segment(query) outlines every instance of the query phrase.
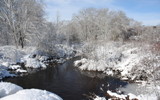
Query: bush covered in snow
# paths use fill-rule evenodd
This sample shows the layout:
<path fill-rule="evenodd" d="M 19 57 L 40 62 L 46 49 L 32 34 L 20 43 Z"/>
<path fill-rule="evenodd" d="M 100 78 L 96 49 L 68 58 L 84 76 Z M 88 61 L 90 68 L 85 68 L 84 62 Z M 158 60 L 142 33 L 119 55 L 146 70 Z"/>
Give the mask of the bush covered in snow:
<path fill-rule="evenodd" d="M 54 53 L 53 54 L 45 51 L 41 51 L 39 50 L 32 52 L 32 53 L 25 56 L 20 60 L 25 63 L 25 67 L 38 68 L 45 68 L 47 67 L 44 62 L 45 61 L 50 60 L 48 59 L 55 60 L 60 63 L 63 62 L 64 62 L 65 59 L 70 58 L 75 56 L 76 52 L 72 47 L 69 47 L 65 45 L 55 45 Z"/>
<path fill-rule="evenodd" d="M 12 74 L 11 75 L 9 70 L 11 70 L 15 72 L 16 73 L 25 73 L 28 71 L 21 69 L 23 68 L 19 65 L 17 65 L 17 63 L 21 63 L 21 58 L 25 57 L 23 56 L 34 51 L 35 49 L 35 47 L 25 47 L 25 49 L 23 49 L 17 48 L 13 46 L 1 46 L 0 49 L 0 79 L 5 78 L 3 77 L 8 77 L 15 76 L 17 75 Z"/>
<path fill-rule="evenodd" d="M 76 50 L 72 47 L 68 45 L 62 44 L 54 44 L 52 48 L 52 50 L 48 50 L 49 47 L 46 47 L 44 51 L 43 49 L 45 48 L 38 47 L 38 50 L 43 52 L 44 53 L 46 54 L 44 55 L 51 56 L 52 56 L 56 58 L 67 58 L 74 57 L 76 53 Z"/>
<path fill-rule="evenodd" d="M 35 57 L 31 55 L 26 55 L 26 56 L 22 58 L 23 63 L 24 61 L 25 67 L 36 68 L 46 68 L 46 65 L 41 61 L 42 59 L 43 61 L 42 56 L 38 57 L 36 57 L 36 53 L 35 55 L 34 53 Z M 47 60 L 47 57 L 46 58 Z M 45 58 L 44 57 L 44 59 L 45 59 Z"/>
<path fill-rule="evenodd" d="M 25 55 L 25 52 L 20 49 L 16 49 L 16 47 L 12 46 L 3 46 L 1 47 L 0 48 L 0 63 L 7 62 L 9 62 L 9 64 L 15 64 L 15 63 L 20 61 L 20 58 L 24 57 L 22 56 Z"/>
<path fill-rule="evenodd" d="M 83 70 L 103 71 L 105 73 L 109 75 L 116 75 L 122 78 L 122 79 L 133 80 L 146 80 L 150 78 L 154 79 L 151 77 L 154 76 L 155 76 L 158 80 L 160 76 L 158 73 L 160 71 L 158 65 L 159 67 L 160 60 L 159 58 L 160 56 L 157 52 L 157 54 L 150 52 L 150 45 L 146 45 L 144 46 L 141 44 L 134 45 L 136 44 L 134 43 L 125 43 L 123 44 L 115 42 L 108 42 L 110 43 L 100 44 L 102 45 L 93 46 L 89 45 L 83 48 L 85 49 L 83 53 L 88 57 L 74 62 L 76 66 Z M 148 62 L 147 60 L 148 58 Z"/>

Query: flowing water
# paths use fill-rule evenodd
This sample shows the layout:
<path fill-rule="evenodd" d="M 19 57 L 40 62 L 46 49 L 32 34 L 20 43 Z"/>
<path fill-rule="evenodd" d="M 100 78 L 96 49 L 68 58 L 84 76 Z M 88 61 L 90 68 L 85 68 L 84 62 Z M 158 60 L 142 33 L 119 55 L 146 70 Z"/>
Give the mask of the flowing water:
<path fill-rule="evenodd" d="M 89 97 L 90 93 L 93 93 L 100 96 L 104 96 L 106 92 L 108 89 L 113 91 L 120 87 L 127 85 L 127 82 L 122 81 L 116 78 L 110 77 L 105 75 L 105 74 L 98 72 L 81 71 L 73 66 L 73 62 L 79 58 L 75 58 L 68 61 L 63 64 L 55 66 L 49 67 L 47 69 L 39 71 L 35 73 L 31 74 L 21 77 L 9 78 L 5 80 L 5 81 L 14 83 L 21 86 L 25 89 L 36 88 L 46 90 L 57 94 L 65 100 L 88 100 L 88 95 Z"/>

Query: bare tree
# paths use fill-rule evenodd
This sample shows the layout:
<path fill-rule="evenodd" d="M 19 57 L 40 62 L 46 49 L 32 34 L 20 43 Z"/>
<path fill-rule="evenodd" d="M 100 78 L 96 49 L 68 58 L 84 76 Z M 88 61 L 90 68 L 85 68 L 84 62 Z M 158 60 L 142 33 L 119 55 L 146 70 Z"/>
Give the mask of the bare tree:
<path fill-rule="evenodd" d="M 126 32 L 129 27 L 130 23 L 130 19 L 121 11 L 109 11 L 109 9 L 102 9 L 89 8 L 81 10 L 78 14 L 73 17 L 73 20 L 79 28 L 77 28 L 77 32 L 78 31 L 80 36 L 82 40 L 87 40 L 87 41 L 91 39 L 92 40 L 118 40 L 120 38 L 124 39 L 127 38 L 127 32 Z"/>
<path fill-rule="evenodd" d="M 34 33 L 33 30 L 36 31 L 34 30 L 38 31 L 37 29 L 37 25 L 39 24 L 42 19 L 43 15 L 43 8 L 41 3 L 37 0 L 1 0 L 0 3 L 1 7 L 0 12 L 0 17 L 3 21 L 7 27 L 8 28 L 8 32 L 13 36 L 16 47 L 18 47 L 20 45 L 23 49 L 25 40 L 31 33 Z"/>

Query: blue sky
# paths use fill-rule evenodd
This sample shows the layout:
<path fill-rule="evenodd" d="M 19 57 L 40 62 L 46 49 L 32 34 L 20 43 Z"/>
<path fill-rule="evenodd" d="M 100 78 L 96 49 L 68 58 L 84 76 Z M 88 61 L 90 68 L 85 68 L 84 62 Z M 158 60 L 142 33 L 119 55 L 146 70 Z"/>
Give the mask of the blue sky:
<path fill-rule="evenodd" d="M 73 14 L 78 12 L 80 10 L 84 8 L 94 7 L 95 8 L 108 8 L 112 10 L 120 10 L 125 12 L 127 16 L 136 20 L 142 22 L 142 24 L 147 25 L 155 25 L 160 24 L 160 0 L 44 0 L 44 2 L 46 5 L 45 10 L 46 8 L 47 18 L 48 20 L 53 21 L 56 19 L 57 12 L 60 16 L 60 19 L 63 20 L 69 20 L 71 19 Z"/>

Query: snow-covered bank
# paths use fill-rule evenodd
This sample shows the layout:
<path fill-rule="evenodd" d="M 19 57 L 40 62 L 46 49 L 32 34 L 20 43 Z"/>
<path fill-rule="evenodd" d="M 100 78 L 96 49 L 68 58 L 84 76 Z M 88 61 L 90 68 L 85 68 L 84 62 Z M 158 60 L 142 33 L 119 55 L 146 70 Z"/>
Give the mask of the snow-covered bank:
<path fill-rule="evenodd" d="M 160 98 L 160 88 L 159 83 L 154 83 L 146 84 L 148 83 L 144 81 L 142 84 L 135 83 L 129 84 L 124 87 L 121 87 L 117 89 L 117 90 L 113 92 L 109 90 L 105 91 L 104 95 L 105 93 L 104 97 L 100 97 L 96 95 L 93 96 L 93 100 L 94 100 L 107 100 L 104 98 L 106 97 L 110 99 L 106 99 L 109 100 L 159 100 Z"/>
<path fill-rule="evenodd" d="M 52 55 L 40 50 L 37 49 L 39 48 L 33 47 L 25 47 L 24 49 L 18 48 L 18 49 L 14 46 L 1 46 L 0 49 L 0 79 L 1 79 L 5 77 L 9 77 L 18 75 L 22 75 L 26 73 L 29 73 L 27 69 L 29 68 L 38 69 L 43 69 L 47 68 L 48 63 L 51 62 L 62 63 L 66 61 L 66 60 L 75 56 L 76 52 L 72 47 L 70 47 L 63 45 L 55 45 L 55 54 L 52 54 Z M 10 72 L 11 71 L 15 74 L 10 74 Z"/>
<path fill-rule="evenodd" d="M 129 73 L 132 69 L 132 67 L 139 63 L 139 62 L 142 57 L 140 57 L 140 54 L 138 54 L 139 49 L 137 48 L 128 48 L 123 46 L 119 47 L 114 47 L 114 44 L 112 45 L 113 47 L 111 47 L 111 44 L 109 44 L 105 46 L 99 46 L 91 53 L 93 57 L 94 58 L 84 58 L 80 60 L 76 61 L 75 62 L 75 66 L 76 66 L 83 70 L 104 71 L 103 72 L 109 75 L 115 75 L 119 74 L 126 79 Z"/>
<path fill-rule="evenodd" d="M 55 45 L 55 47 L 53 51 L 56 53 L 52 54 L 49 54 L 45 52 L 37 50 L 27 55 L 22 58 L 21 57 L 21 62 L 24 62 L 25 66 L 25 67 L 36 68 L 46 68 L 47 66 L 46 67 L 46 62 L 51 62 L 64 63 L 66 60 L 71 58 L 75 56 L 76 52 L 75 51 L 72 47 L 69 47 L 65 45 Z"/>
<path fill-rule="evenodd" d="M 4 67 L 6 66 L 0 65 L 0 80 L 6 77 L 10 77 L 15 76 L 14 74 L 10 74 L 10 72 L 6 70 L 9 68 Z"/>
<path fill-rule="evenodd" d="M 150 45 L 144 45 L 138 46 L 139 44 L 136 45 L 132 43 L 121 44 L 119 43 L 105 43 L 107 44 L 102 44 L 94 47 L 94 49 L 90 52 L 88 52 L 87 57 L 88 58 L 83 58 L 74 62 L 75 66 L 83 70 L 101 71 L 107 74 L 108 75 L 114 76 L 115 75 L 125 80 L 148 80 L 146 79 L 153 77 L 150 75 L 154 74 L 158 74 L 158 73 L 160 70 L 156 70 L 154 69 L 158 69 L 160 62 L 160 56 L 159 54 L 155 54 L 150 51 L 151 47 Z M 160 78 L 160 77 L 156 77 L 157 79 Z M 151 61 L 150 62 L 150 63 L 147 62 Z"/>
<path fill-rule="evenodd" d="M 21 58 L 25 57 L 23 56 L 26 55 L 32 52 L 37 48 L 33 47 L 25 47 L 24 49 L 18 48 L 18 49 L 14 46 L 1 46 L 0 49 L 0 79 L 4 78 L 5 77 L 9 77 L 16 76 L 15 74 L 11 74 L 10 71 L 11 70 L 12 70 L 16 73 L 25 73 L 28 71 L 21 69 L 23 68 L 19 65 L 16 64 L 21 62 Z"/>
<path fill-rule="evenodd" d="M 105 97 L 101 97 L 97 96 L 93 99 L 96 100 L 106 100 L 106 98 Z"/>
<path fill-rule="evenodd" d="M 0 63 L 2 63 L 8 66 L 5 67 L 9 67 L 10 64 L 16 64 L 16 62 L 19 62 L 22 57 L 26 54 L 25 51 L 24 51 L 21 49 L 16 49 L 16 47 L 14 46 L 1 46 L 0 49 Z"/>
<path fill-rule="evenodd" d="M 143 94 L 135 95 L 131 93 L 127 94 L 128 95 L 119 94 L 109 91 L 107 91 L 107 95 L 111 96 L 110 97 L 110 99 L 108 100 L 118 100 L 116 99 L 121 100 L 159 100 L 158 96 L 154 93 L 150 94 Z"/>
<path fill-rule="evenodd" d="M 126 92 L 126 95 L 114 93 L 110 91 L 107 92 L 108 95 L 110 95 L 111 100 L 115 100 L 114 98 L 126 100 L 131 100 L 135 98 L 138 100 L 159 100 L 159 96 L 160 94 L 159 90 L 160 82 L 160 68 L 159 70 L 160 64 L 160 54 L 159 49 L 156 49 L 153 44 L 146 43 L 145 46 L 143 43 L 135 42 L 120 43 L 114 42 L 111 42 L 103 44 L 98 43 L 98 45 L 93 45 L 95 46 L 90 45 L 90 44 L 85 47 L 83 53 L 88 57 L 75 61 L 74 64 L 75 66 L 82 70 L 97 71 L 101 71 L 106 74 L 109 75 L 118 77 L 123 80 L 130 80 L 136 82 L 143 83 L 143 81 L 146 83 L 145 86 L 146 87 L 138 91 L 143 91 L 136 94 L 136 92 L 130 92 L 132 91 Z M 103 99 L 103 98 L 96 96 L 98 97 L 94 99 Z M 132 89 L 136 89 L 140 87 L 135 87 Z M 142 84 L 138 84 L 141 86 L 142 88 Z M 125 91 L 128 88 L 124 88 Z M 148 91 L 145 93 L 143 92 Z"/>
<path fill-rule="evenodd" d="M 37 57 L 38 54 L 29 54 L 25 56 L 24 56 L 21 61 L 25 64 L 25 67 L 34 68 L 46 68 L 47 66 L 43 63 L 41 59 L 44 58 L 44 60 L 47 60 L 47 57 L 45 56 L 41 56 Z"/>
<path fill-rule="evenodd" d="M 46 90 L 32 89 L 24 89 L 21 87 L 11 83 L 4 82 L 0 82 L 0 100 L 62 100 L 62 98 L 55 94 L 47 91 Z"/>

